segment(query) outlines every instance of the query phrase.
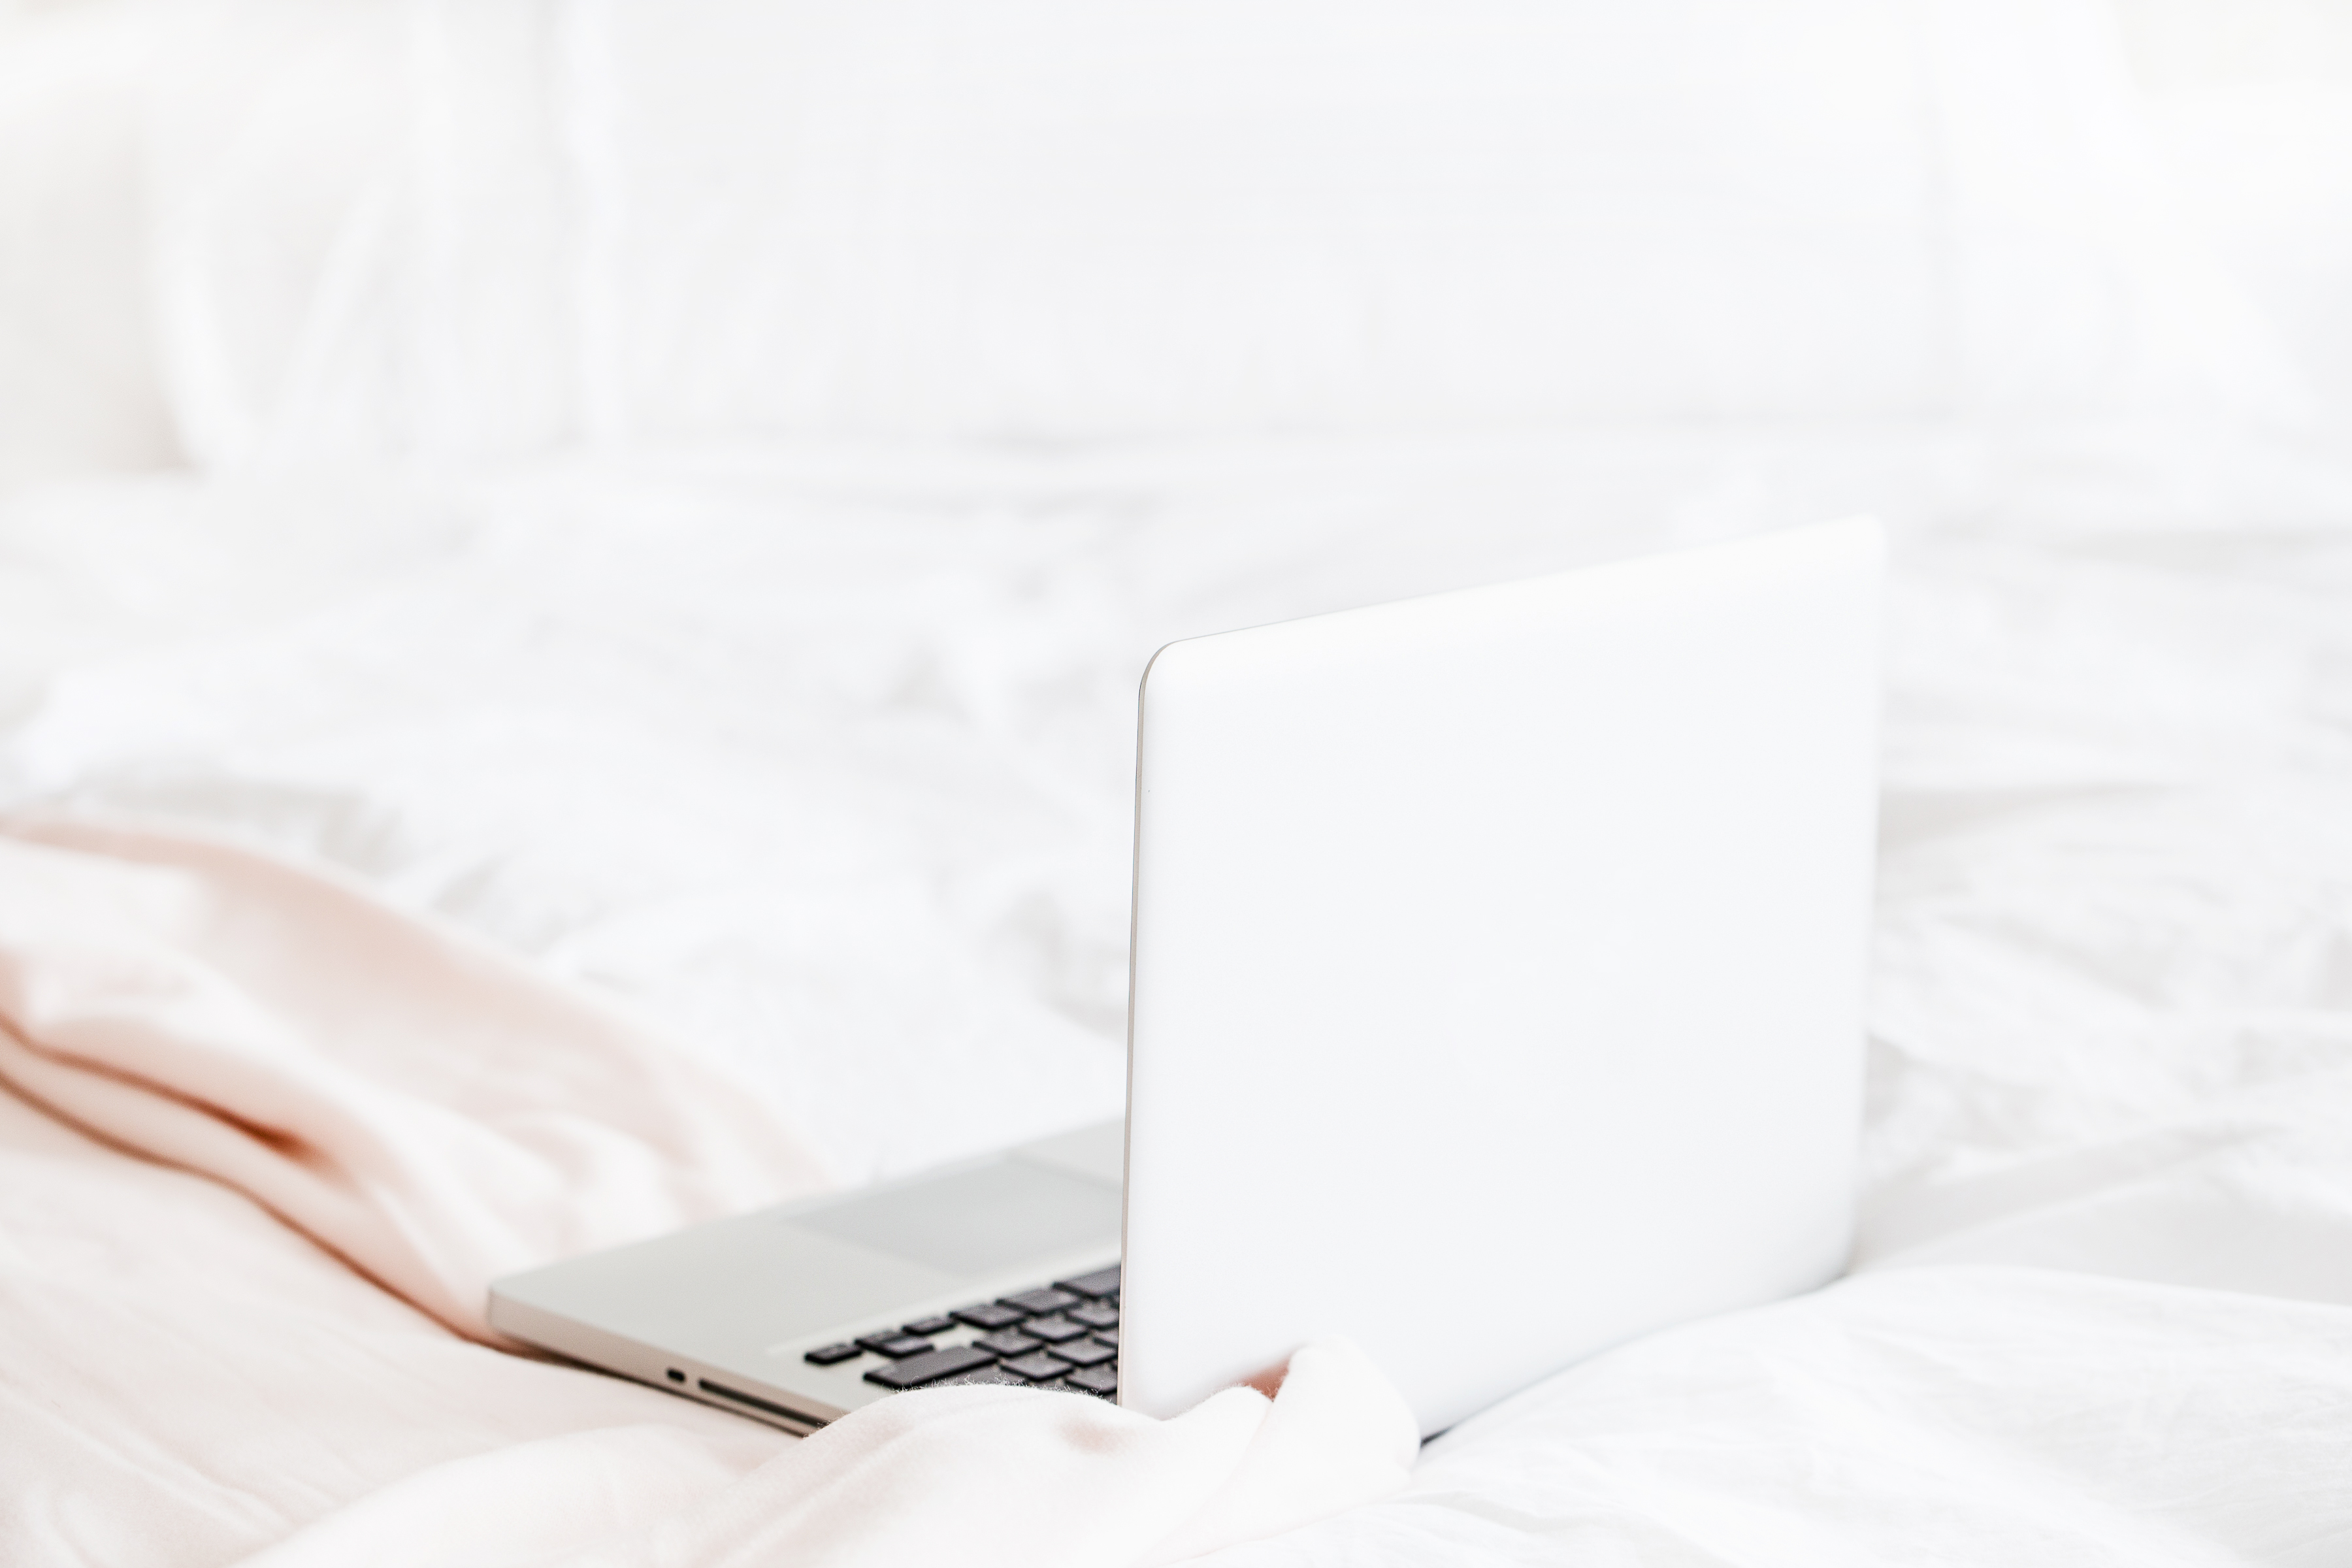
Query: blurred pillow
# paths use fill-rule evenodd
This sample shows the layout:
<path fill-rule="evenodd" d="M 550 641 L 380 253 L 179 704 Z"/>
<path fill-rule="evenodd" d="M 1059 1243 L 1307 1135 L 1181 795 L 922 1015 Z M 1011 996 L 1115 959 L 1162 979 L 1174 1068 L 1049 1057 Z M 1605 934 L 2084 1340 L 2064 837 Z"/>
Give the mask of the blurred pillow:
<path fill-rule="evenodd" d="M 2302 413 L 2302 387 L 2265 325 L 2192 227 L 2168 180 L 2131 78 L 2116 13 L 2099 0 L 1937 0 L 1920 8 L 1922 65 L 1927 76 L 1952 313 L 1949 405 L 1957 413 L 2000 416 L 2083 415 L 2155 409 L 2286 415 Z"/>
<path fill-rule="evenodd" d="M 551 85 L 554 8 L 518 0 L 184 0 L 160 12 L 172 68 L 151 106 L 155 260 L 164 376 L 184 442 L 206 462 L 492 454 L 545 447 L 573 434 L 577 347 L 569 252 L 575 217 Z"/>
<path fill-rule="evenodd" d="M 599 366 L 631 426 L 672 434 L 727 422 L 1056 437 L 1509 422 L 1601 416 L 1925 411 L 1937 393 L 1935 215 L 1908 39 L 1888 6 L 1842 0 L 1759 7 L 1735 0 L 1678 0 L 1639 5 L 1444 0 L 1173 0 L 1108 7 L 1073 0 L 755 6 L 693 0 L 688 26 L 673 5 L 622 4 L 613 10 L 593 175 L 624 213 L 589 260 L 616 311 Z"/>
<path fill-rule="evenodd" d="M 178 452 L 156 372 L 148 291 L 148 229 L 142 174 L 144 107 L 155 32 L 135 7 L 115 5 L 14 15 L 0 10 L 0 482 L 79 470 L 160 467 L 177 461 Z"/>
<path fill-rule="evenodd" d="M 2352 416 L 2352 6 L 2293 0 L 2120 0 L 2136 73 L 2189 216 L 2257 307 L 2315 392 L 2340 420 Z"/>
<path fill-rule="evenodd" d="M 2113 30 L 2097 1 L 1663 0 L 1635 7 L 1585 0 L 1146 0 L 1111 7 L 1064 0 L 603 0 L 552 10 L 511 0 L 237 0 L 202 11 L 160 123 L 167 368 L 190 445 L 213 460 L 368 452 L 466 457 L 557 442 L 815 433 L 1047 440 L 1550 423 L 1588 418 L 1926 416 L 2263 405 L 2279 384 L 2242 305 L 2180 230 L 2142 143 Z"/>

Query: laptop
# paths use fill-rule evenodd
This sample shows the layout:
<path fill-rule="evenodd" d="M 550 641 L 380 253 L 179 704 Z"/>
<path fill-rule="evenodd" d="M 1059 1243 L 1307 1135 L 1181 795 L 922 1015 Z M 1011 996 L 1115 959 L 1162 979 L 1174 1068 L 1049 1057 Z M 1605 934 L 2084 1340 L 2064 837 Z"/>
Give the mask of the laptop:
<path fill-rule="evenodd" d="M 1841 1272 L 1850 1244 L 1862 1084 L 1864 967 L 1874 837 L 1879 528 L 1859 520 L 1181 641 L 1157 653 L 1141 684 L 1126 1118 L 867 1189 L 727 1219 L 499 1280 L 488 1314 L 499 1330 L 581 1363 L 804 1433 L 899 1390 L 983 1383 L 1039 1387 L 1170 1416 L 1224 1386 L 1267 1378 L 1304 1342 L 1344 1336 L 1382 1369 L 1432 1434 L 1558 1369 L 1646 1331 L 1808 1290 Z"/>

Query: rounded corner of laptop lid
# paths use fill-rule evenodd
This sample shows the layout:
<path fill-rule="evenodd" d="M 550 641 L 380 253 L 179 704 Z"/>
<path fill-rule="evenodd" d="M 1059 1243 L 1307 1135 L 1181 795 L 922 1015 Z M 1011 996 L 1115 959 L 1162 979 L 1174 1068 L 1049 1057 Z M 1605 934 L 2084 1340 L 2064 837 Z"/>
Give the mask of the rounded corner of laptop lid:
<path fill-rule="evenodd" d="M 1202 638 L 1164 649 L 1146 683 L 1139 766 L 1122 1402 L 1168 1415 L 1328 1335 L 1361 1344 L 1433 1431 L 1554 1368 L 1654 1327 L 1808 1289 L 1837 1272 L 1848 1244 L 1860 1097 L 1863 966 L 1874 838 L 1879 527 L 1857 519 L 1603 567 Z"/>

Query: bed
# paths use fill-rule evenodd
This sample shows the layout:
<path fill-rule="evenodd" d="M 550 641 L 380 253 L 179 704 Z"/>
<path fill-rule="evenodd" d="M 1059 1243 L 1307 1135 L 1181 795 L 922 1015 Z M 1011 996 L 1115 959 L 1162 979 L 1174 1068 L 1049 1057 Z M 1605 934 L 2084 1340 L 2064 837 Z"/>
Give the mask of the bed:
<path fill-rule="evenodd" d="M 0 534 L 0 803 L 11 834 L 152 832 L 270 857 L 627 1022 L 772 1154 L 676 1201 L 677 1214 L 889 1174 L 1118 1113 L 1135 679 L 1171 637 L 1869 510 L 1894 545 L 1862 1226 L 1850 1276 L 1801 1300 L 1654 1334 L 1561 1372 L 1435 1439 L 1387 1496 L 1213 1545 L 1216 1563 L 2346 1563 L 2352 1554 L 2352 491 L 2316 186 L 2221 203 L 2227 157 L 2344 145 L 2343 97 L 2302 47 L 2273 100 L 2194 76 L 2196 7 L 1795 5 L 1769 23 L 1729 6 L 1370 13 L 1147 7 L 1118 22 L 1065 7 L 233 5 L 78 5 L 0 16 L 8 234 Z M 1052 1465 L 972 1493 L 881 1491 L 869 1510 L 948 1520 L 939 1538 L 793 1537 L 772 1478 L 793 1438 L 652 1391 L 482 1343 L 282 1204 L 66 1104 L 4 1057 L 0 1119 L 0 1560 L 15 1563 L 1141 1561 L 1078 1527 L 1110 1507 Z M 21 976 L 45 907 L 18 874 L 0 941 Z M 660 1217 L 617 1199 L 617 1216 L 515 1244 L 556 1249 Z M 5 1021 L 16 1047 L 43 1047 L 21 986 Z"/>

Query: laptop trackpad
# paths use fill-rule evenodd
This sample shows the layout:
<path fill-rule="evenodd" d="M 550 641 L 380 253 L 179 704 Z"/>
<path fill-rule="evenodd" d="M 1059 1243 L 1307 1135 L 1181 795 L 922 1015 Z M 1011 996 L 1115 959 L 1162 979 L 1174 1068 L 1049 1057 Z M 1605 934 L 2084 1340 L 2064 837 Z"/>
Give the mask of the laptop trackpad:
<path fill-rule="evenodd" d="M 1115 1254 L 1120 1237 L 1120 1188 L 1013 1157 L 973 1168 L 850 1197 L 793 1215 L 791 1224 L 952 1276 L 974 1277 L 1092 1247 Z"/>

